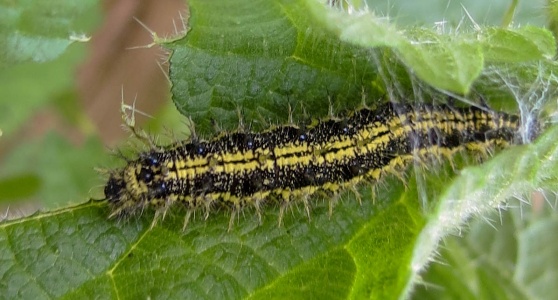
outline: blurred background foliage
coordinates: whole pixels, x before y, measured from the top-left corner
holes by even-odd
[[[184,2],[175,0],[155,1],[119,1],[75,1],[75,12],[62,11],[55,1],[38,8],[19,11],[17,5],[8,1],[0,4],[0,17],[6,22],[17,22],[18,35],[3,32],[3,42],[9,43],[18,38],[37,35],[43,46],[22,43],[23,48],[33,48],[36,56],[29,56],[7,53],[0,66],[0,125],[3,135],[0,140],[0,209],[13,218],[35,212],[39,208],[50,209],[87,201],[90,197],[102,198],[103,177],[94,169],[115,166],[119,161],[108,154],[129,136],[121,127],[120,105],[122,92],[128,105],[135,101],[138,108],[155,117],[137,119],[152,132],[160,132],[163,126],[176,129],[182,121],[171,104],[165,64],[167,53],[158,47],[147,47],[152,41],[150,32],[141,26],[134,18],[142,21],[161,36],[176,34],[175,25],[183,28],[181,17],[186,11]],[[51,24],[47,18],[67,14],[66,28],[43,28],[35,23]],[[78,39],[75,43],[64,43],[68,34],[73,35]],[[35,53],[44,53],[44,61]],[[67,32],[67,28],[73,28],[76,32]]]

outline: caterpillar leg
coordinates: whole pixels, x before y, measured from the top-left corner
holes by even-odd
[[[229,232],[231,231],[234,226],[234,223],[236,218],[240,213],[242,209],[239,205],[235,205],[232,209],[231,212],[231,216],[229,220],[228,231]]]
[[[340,193],[335,193],[330,196],[328,202],[328,213],[330,220],[332,216],[334,208],[339,200],[340,198]]]
[[[205,196],[203,200],[204,215],[204,219],[207,220],[209,217],[213,204],[216,200],[210,197]]]
[[[154,229],[159,221],[160,220],[164,219],[164,217],[165,213],[160,211],[161,210],[157,210],[156,212],[155,210],[155,215],[152,221],[150,226],[150,230]]]
[[[254,208],[256,212],[256,214],[258,218],[259,225],[262,225],[262,218],[261,211],[261,207],[263,204],[265,199],[261,198],[256,198],[258,199],[255,199],[253,204],[252,205]]]
[[[281,227],[284,214],[288,206],[282,203],[280,206],[280,209],[278,219],[278,227]]]
[[[311,217],[310,210],[311,212],[311,207],[309,199],[310,199],[310,195],[305,195],[302,197],[302,201],[304,205],[304,209],[306,214],[309,221],[311,221]]]
[[[183,230],[184,232],[187,227],[191,218],[192,214],[192,209],[189,208],[187,211],[185,216],[182,230]]]
[[[150,227],[150,229],[153,229],[155,227],[159,220],[162,221],[165,219],[168,209],[169,209],[173,202],[171,199],[167,199],[163,205],[155,211],[155,215]]]
[[[349,190],[351,191],[357,200],[360,206],[361,205],[362,207],[362,197],[361,193],[360,193],[355,185],[352,185]],[[376,185],[372,185],[372,188],[376,187],[374,186]]]

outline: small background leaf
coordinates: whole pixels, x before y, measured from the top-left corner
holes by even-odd
[[[424,228],[416,248],[412,265],[420,266],[425,264],[441,239],[451,233],[461,224],[473,217],[484,216],[478,219],[486,224],[483,228],[488,229],[487,218],[495,212],[495,208],[503,209],[509,205],[510,210],[517,210],[519,206],[532,202],[530,195],[535,189],[555,191],[558,187],[558,174],[554,171],[558,156],[558,148],[555,141],[558,133],[558,126],[553,126],[534,143],[513,148],[505,151],[490,161],[479,166],[467,168],[446,190],[440,198],[436,212],[432,215],[431,220]],[[534,296],[539,292],[526,291],[522,279],[512,282],[512,276],[503,271],[500,275],[495,274],[493,280],[497,281],[493,291],[501,290],[501,294],[497,298],[505,299],[505,295],[513,295],[516,290],[523,294]],[[491,263],[485,269],[480,271],[478,275],[472,275],[461,279],[463,285],[469,285],[470,293],[481,298],[489,296],[482,293],[491,291],[473,288],[478,280],[484,285],[486,280],[481,280],[483,272],[490,273],[495,271],[489,269],[495,265]],[[499,261],[496,265],[504,266],[507,271],[522,274],[523,270],[517,265]],[[554,274],[554,264],[549,264],[541,269],[537,269],[538,274]],[[519,249],[530,246],[522,245],[519,240],[516,247],[504,248],[499,251],[511,251],[505,255],[511,255]],[[469,255],[460,250],[444,252],[450,261],[457,258],[452,255]],[[478,250],[487,246],[485,242],[490,239],[477,236]],[[540,293],[557,294],[557,290],[546,289]],[[556,201],[550,196],[548,204],[555,205]],[[451,285],[449,293],[461,293],[459,289],[452,290]],[[553,247],[549,245],[548,250],[553,254]],[[486,235],[490,236],[496,233],[488,231]],[[504,226],[502,230],[514,230]],[[556,217],[556,210],[550,215]],[[438,276],[435,270],[432,276],[434,277]],[[502,254],[498,254],[497,258],[501,259]],[[474,229],[471,235],[476,234]]]
[[[1,0],[0,5],[0,49],[0,69],[27,62],[33,62],[40,63],[54,60],[65,52],[68,46],[77,41],[86,41],[88,38],[85,32],[98,22],[92,13],[90,9],[96,9],[97,1],[93,0],[84,1],[68,0],[60,0],[45,2],[28,0],[15,2],[7,0]]]
[[[6,160],[0,172],[0,176],[16,185],[9,188],[13,190],[20,188],[32,192],[35,185],[35,192],[28,196],[41,195],[42,203],[47,209],[51,209],[78,203],[82,203],[87,200],[88,193],[95,198],[103,198],[102,190],[99,186],[95,191],[91,188],[98,184],[100,176],[95,168],[108,164],[110,160],[106,150],[100,143],[98,139],[93,138],[87,141],[80,147],[76,147],[55,133],[51,133],[40,140],[31,141],[21,146],[5,158]],[[16,174],[26,174],[37,181],[34,185],[29,185],[29,182],[21,181],[16,183],[10,178],[10,174],[20,177]]]
[[[467,94],[473,82],[480,74],[483,67],[484,59],[479,45],[466,41],[458,41],[448,36],[443,36],[424,30],[416,30],[407,34],[412,37],[410,42],[398,48],[398,51],[404,62],[416,73],[418,77],[437,88],[454,92],[461,94]]]
[[[347,12],[336,9],[327,8],[316,3],[312,8],[315,18],[342,40],[349,43],[369,48],[384,46],[392,48],[398,55],[411,72],[416,74],[419,79],[438,89],[456,93],[461,95],[469,93],[474,82],[480,76],[485,61],[497,61],[518,62],[552,57],[556,51],[552,34],[546,30],[529,26],[515,31],[499,29],[486,29],[482,34],[486,37],[479,39],[476,33],[468,39],[465,34],[456,36],[454,32],[445,29],[445,20],[437,23],[440,27],[437,31],[421,28],[398,30],[375,13],[362,8],[348,8]],[[482,30],[473,20],[473,28],[477,31]]]
[[[552,34],[548,31],[544,29],[531,26],[527,26],[514,30],[495,28],[488,28],[482,31],[481,38],[484,56],[487,61],[494,62],[518,62],[539,59],[543,57],[551,58],[556,52],[556,48]]]
[[[417,285],[416,298],[459,299],[553,299],[557,293],[555,287],[549,283],[557,280],[558,276],[554,257],[558,250],[553,243],[545,243],[557,229],[556,211],[549,206],[553,203],[543,203],[541,211],[533,211],[533,207],[524,207],[492,214],[483,220],[474,220],[465,234],[461,236],[450,237],[444,241],[439,259],[441,263],[432,265],[424,278],[425,285]]]

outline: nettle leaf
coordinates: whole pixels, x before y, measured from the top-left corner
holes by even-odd
[[[250,121],[251,128],[258,129],[269,127],[268,123],[285,122],[289,116],[289,109],[295,119],[309,118],[308,113],[313,117],[325,117],[331,107],[336,111],[360,106],[364,94],[369,96],[369,104],[384,96],[385,92],[371,87],[368,83],[377,81],[377,71],[365,54],[366,50],[342,42],[316,24],[307,14],[308,4],[304,1],[285,1],[261,2],[237,1],[233,2],[211,1],[195,1],[190,4],[190,29],[185,39],[164,45],[173,50],[170,62],[173,98],[178,109],[186,116],[191,116],[196,124],[196,129],[204,133],[212,132],[211,121],[232,130],[238,122],[239,109],[243,118]]]
[[[367,10],[351,9],[351,13],[335,9],[327,8],[322,5],[316,4],[311,6],[316,19],[342,40],[346,42],[368,48],[383,46],[395,50],[401,60],[422,80],[436,88],[462,94],[468,94],[474,82],[481,75],[485,62],[510,62],[517,63],[528,60],[547,59],[553,57],[556,52],[555,42],[551,32],[545,29],[529,26],[517,29],[491,28],[483,28],[473,34],[459,34],[443,32],[442,28],[436,31],[423,28],[416,28],[401,30],[388,23],[385,18],[377,17],[374,13]]]
[[[108,298],[286,298],[404,298],[410,296],[442,238],[462,228],[464,222],[478,214],[486,214],[505,204],[508,198],[542,188],[557,189],[558,128],[552,127],[532,144],[514,147],[502,152],[482,165],[463,169],[458,176],[447,163],[427,167],[413,166],[403,175],[405,183],[391,175],[374,185],[366,184],[359,188],[362,205],[353,192],[344,192],[329,216],[330,199],[312,198],[311,220],[307,218],[302,205],[294,206],[284,217],[282,226],[277,225],[279,207],[266,207],[261,226],[254,211],[246,208],[228,232],[229,211],[215,211],[205,220],[200,214],[182,231],[184,211],[174,210],[156,225],[152,227],[153,211],[146,211],[138,218],[122,221],[106,219],[110,212],[106,202],[98,201],[0,223],[0,293],[7,298],[89,298],[101,296]],[[291,114],[295,120],[326,116],[331,109],[335,114],[361,106],[363,95],[368,96],[367,103],[372,104],[386,94],[386,83],[378,72],[377,57],[394,62],[394,68],[401,66],[398,60],[408,57],[404,64],[427,83],[436,81],[426,68],[450,68],[445,72],[450,79],[436,87],[460,92],[467,91],[479,72],[479,60],[483,62],[483,47],[467,38],[451,37],[457,44],[450,46],[448,38],[429,31],[416,29],[400,35],[388,25],[375,24],[372,33],[380,33],[385,43],[363,38],[363,44],[341,41],[335,31],[325,28],[320,18],[314,1],[190,1],[190,30],[185,38],[164,45],[173,50],[170,65],[174,99],[179,111],[192,118],[198,130],[207,135],[212,132],[212,122],[232,130],[237,127],[239,113],[254,131],[287,120]],[[436,46],[413,47],[413,41],[423,41],[427,38],[437,39]],[[349,41],[359,36],[357,25],[344,35]],[[546,42],[537,42],[541,55],[546,56]],[[442,57],[437,64],[429,51],[434,51]],[[534,278],[528,273],[519,273],[518,278]],[[472,67],[462,64],[468,58],[472,60]],[[365,26],[369,20],[359,19]]]
[[[151,229],[152,213],[123,223],[107,219],[108,208],[104,202],[94,202],[7,222],[0,225],[0,277],[5,284],[1,286],[2,294],[9,298],[19,297],[30,298],[86,297],[99,294],[123,298],[135,298],[148,295],[155,298],[184,297],[268,298],[274,295],[293,295],[302,298],[322,296],[328,298],[364,297],[393,298],[406,294],[412,287],[418,272],[423,269],[441,237],[456,230],[456,224],[464,221],[473,214],[485,212],[511,195],[527,193],[533,186],[555,188],[558,180],[555,169],[558,147],[555,142],[558,127],[554,127],[533,144],[509,149],[482,166],[468,168],[447,188],[452,176],[442,170],[424,177],[419,182],[428,186],[426,200],[438,194],[443,196],[431,203],[437,207],[433,216],[425,215],[414,176],[409,177],[406,189],[397,179],[388,179],[382,182],[374,203],[368,187],[362,190],[362,205],[350,194],[345,194],[329,218],[326,203],[318,204],[312,212],[312,220],[307,220],[303,212],[296,209],[286,216],[282,227],[277,226],[277,209],[268,208],[260,227],[253,212],[247,211],[228,233],[228,214],[218,212],[205,221],[198,219],[182,232],[183,214],[177,212]],[[531,280],[525,269],[518,274],[518,280]],[[537,270],[545,271],[553,265],[539,266]]]
[[[481,43],[485,60],[491,62],[519,62],[532,60],[536,60],[544,58],[552,58],[556,52],[556,45],[552,33],[545,29],[532,26],[528,26],[517,29],[491,28],[484,29],[480,32],[479,39]]]
[[[550,242],[554,240],[552,236],[558,229],[558,223],[555,210],[543,202],[541,206],[525,206],[520,209],[511,209],[487,215],[487,219],[471,221],[467,234],[447,238],[441,250],[441,257],[436,258],[442,263],[432,265],[424,279],[428,286],[417,285],[416,297],[420,299],[519,299],[554,299],[558,294],[555,286],[547,283],[558,281],[558,266],[554,258],[558,251],[556,243]],[[551,194],[538,194],[541,201],[557,201]],[[442,288],[432,288],[434,285]]]
[[[440,197],[440,201],[428,224],[424,228],[420,235],[414,253],[412,266],[422,266],[429,260],[442,238],[456,232],[455,229],[474,216],[486,216],[479,219],[485,222],[485,226],[490,226],[486,217],[494,213],[496,208],[503,209],[509,206],[511,210],[529,202],[535,189],[539,191],[556,191],[558,187],[558,173],[555,169],[558,161],[558,147],[556,141],[558,133],[558,125],[548,129],[535,143],[508,149],[482,165],[465,169],[462,173],[452,184],[448,186]],[[536,298],[542,294],[549,294],[558,295],[558,290],[549,288],[538,290],[539,283],[533,279],[535,273],[555,276],[554,264],[530,266],[529,260],[523,257],[525,265],[511,266],[505,266],[507,270],[515,274],[512,281],[508,274],[501,273],[499,278],[495,276],[490,279],[497,285],[491,288],[505,290],[513,295],[513,291],[517,289]],[[505,250],[510,251],[526,251],[521,249],[531,249],[530,240],[532,236],[517,242]],[[551,243],[540,248],[542,252],[556,253]],[[474,276],[471,278],[462,278],[464,285],[473,285],[478,278]],[[447,284],[446,286],[450,294],[460,293],[460,289]],[[491,266],[484,265],[482,272],[490,272]],[[472,289],[471,294],[479,293],[475,297],[479,297],[483,294],[478,290]],[[510,281],[509,285],[495,282],[506,279]],[[541,222],[540,226],[555,226],[551,220],[549,225]],[[418,276],[420,270],[416,269],[414,276]],[[482,242],[476,247],[485,247]],[[535,266],[536,272],[529,269]],[[541,237],[546,235],[541,230]],[[474,251],[472,248],[463,251]]]
[[[374,204],[368,190],[363,193],[364,200],[361,206],[353,197],[344,197],[329,219],[327,205],[319,205],[312,213],[312,221],[307,220],[302,212],[296,210],[287,216],[282,227],[277,227],[277,210],[272,210],[264,215],[263,225],[259,226],[255,215],[251,212],[242,217],[231,231],[227,233],[228,215],[215,213],[207,221],[197,220],[182,232],[182,214],[171,215],[161,224],[150,229],[151,214],[125,223],[107,220],[108,210],[104,202],[93,202],[50,213],[45,213],[1,224],[0,252],[4,258],[1,263],[2,293],[7,297],[62,297],[72,298],[100,294],[131,298],[147,295],[158,298],[178,297],[195,298],[203,297],[236,298],[246,297],[263,298],[275,294],[297,294],[301,296],[337,295],[344,298],[349,295],[386,294],[403,289],[404,278],[397,279],[399,271],[406,269],[413,249],[412,243],[423,224],[420,210],[414,194],[401,188],[381,191],[377,196],[383,201]],[[383,279],[370,287],[375,278]],[[388,186],[399,186],[389,181]]]

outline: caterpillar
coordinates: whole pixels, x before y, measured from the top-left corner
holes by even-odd
[[[204,209],[206,219],[214,207],[226,207],[232,211],[229,229],[240,210],[252,205],[261,221],[262,206],[269,203],[280,204],[279,225],[286,207],[297,201],[303,203],[309,215],[309,197],[318,192],[334,195],[365,181],[378,181],[384,173],[397,173],[411,162],[424,157],[444,157],[451,158],[454,153],[463,150],[482,152],[491,147],[503,147],[518,142],[518,135],[521,125],[519,116],[477,107],[458,108],[451,105],[433,105],[427,104],[413,105],[388,102],[373,109],[363,108],[355,111],[343,118],[331,118],[315,122],[307,127],[291,125],[277,126],[261,132],[224,132],[208,140],[194,138],[165,146],[156,146],[128,162],[123,168],[111,171],[104,192],[112,210],[111,217],[128,217],[149,208],[154,208],[157,216],[163,216],[171,206],[186,207],[185,227],[194,211]]]

